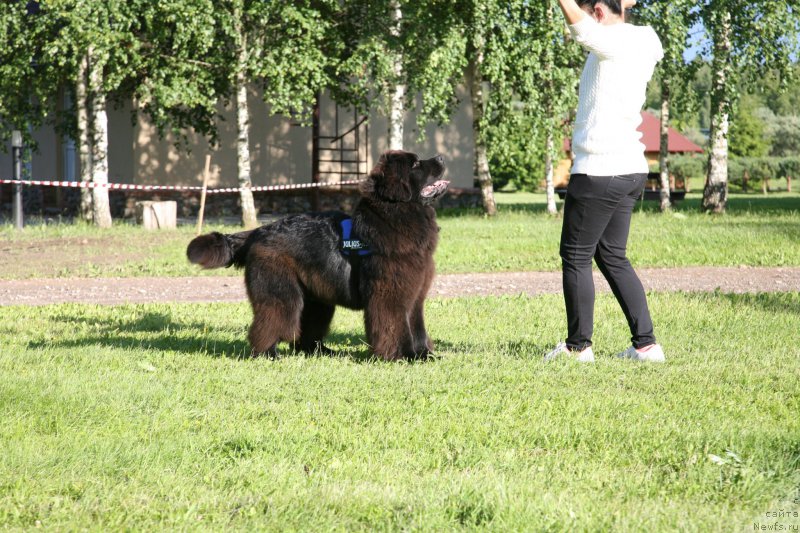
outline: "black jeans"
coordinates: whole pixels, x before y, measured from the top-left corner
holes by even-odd
[[[593,256],[601,272],[608,282],[628,321],[633,346],[638,348],[655,343],[652,323],[643,287],[626,256],[626,251],[632,211],[643,189],[647,174],[637,174],[613,176],[592,176],[584,174],[573,174],[570,179],[565,202],[560,251],[562,262],[563,287],[568,323],[567,345],[570,349],[581,350],[591,345],[595,292],[591,263]]]

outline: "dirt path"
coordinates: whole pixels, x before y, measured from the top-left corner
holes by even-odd
[[[159,302],[229,302],[242,301],[246,298],[242,276],[224,277],[209,277],[153,278],[73,278],[0,281],[0,305],[41,305],[54,303],[75,302],[107,304]],[[800,267],[766,268],[736,267],[691,267],[670,269],[638,269],[639,274],[646,289],[654,291],[715,291],[742,293],[800,291]],[[559,293],[561,289],[560,272],[512,272],[503,273],[450,274],[437,276],[430,296],[446,297]],[[599,274],[594,273],[598,291],[609,291],[609,287]]]

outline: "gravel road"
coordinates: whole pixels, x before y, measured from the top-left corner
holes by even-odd
[[[0,305],[41,305],[70,302],[110,304],[162,302],[233,302],[246,300],[242,276],[208,276],[204,277],[151,278],[61,278],[0,281]],[[637,269],[646,289],[653,291],[716,291],[739,293],[780,292],[800,291],[800,267],[761,268],[747,267],[691,267],[687,268]],[[477,296],[560,293],[561,289],[560,272],[503,272],[438,275],[429,296],[438,297]],[[609,291],[609,287],[597,271],[594,277],[598,291]]]

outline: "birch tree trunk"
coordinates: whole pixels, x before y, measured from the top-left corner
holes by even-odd
[[[89,114],[91,126],[90,128],[92,140],[91,161],[91,180],[95,185],[107,184],[109,171],[108,162],[108,122],[106,108],[106,96],[103,84],[103,62],[98,59],[90,46],[88,55],[89,63],[88,67],[89,71],[90,110]],[[92,211],[94,224],[102,228],[109,228],[113,224],[110,212],[109,192],[107,187],[94,187],[92,191]]]
[[[548,214],[554,215],[557,214],[554,186],[554,145],[553,130],[551,127],[547,133],[545,147],[545,177],[546,187],[547,209]]]
[[[669,148],[668,144],[669,140],[670,94],[670,89],[669,82],[665,80],[662,83],[662,95],[660,124],[661,128],[660,133],[660,150],[659,159],[660,181],[660,208],[661,212],[668,212],[671,210],[669,169]]]
[[[493,186],[488,161],[487,147],[482,130],[482,125],[484,113],[484,104],[481,68],[483,61],[483,52],[482,41],[476,48],[476,56],[471,65],[471,80],[470,87],[473,118],[472,125],[474,140],[474,172],[481,191],[484,210],[488,216],[495,216],[497,212],[493,191]]]
[[[403,76],[403,55],[398,51],[393,58],[393,85],[390,89],[389,130],[388,135],[388,148],[391,150],[402,150],[404,145],[403,141],[404,127],[404,108],[406,88],[402,82]],[[400,34],[402,17],[402,11],[398,1],[394,0],[391,4],[392,14],[394,24],[392,28],[391,33],[395,38],[399,38]]]
[[[545,85],[545,116],[550,118],[544,122],[547,129],[545,144],[545,176],[547,208],[547,213],[553,215],[557,214],[554,186],[554,161],[555,157],[554,150],[554,135],[556,131],[554,113],[551,102],[555,99],[554,82],[554,69],[553,69],[554,57],[553,46],[547,46],[544,52],[544,62],[543,66],[544,70],[547,74],[547,79]],[[554,16],[552,6],[548,6],[545,11],[546,19],[546,27],[549,29],[556,27],[554,23]]]
[[[241,33],[241,26],[237,30],[241,36],[241,45],[239,51],[239,57],[237,69],[235,76],[237,132],[237,158],[238,182],[241,189],[240,193],[242,212],[242,222],[245,228],[253,228],[258,225],[252,190],[249,142],[249,109],[247,99],[247,85],[245,76],[247,47],[246,36]]]
[[[728,145],[730,98],[726,85],[730,77],[731,63],[731,16],[729,12],[725,11],[719,14],[722,20],[714,33],[714,56],[712,64],[713,80],[711,103],[710,145],[707,177],[704,189],[702,205],[703,210],[714,213],[721,213],[725,211],[728,191]]]
[[[79,62],[75,94],[75,102],[77,118],[79,163],[80,169],[80,181],[88,183],[92,181],[92,135],[90,131],[90,123],[87,103],[88,64],[89,60],[87,53]],[[89,222],[93,221],[92,202],[92,190],[88,188],[80,188],[81,198],[79,210],[79,217],[84,221]]]

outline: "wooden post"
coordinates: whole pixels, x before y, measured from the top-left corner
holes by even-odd
[[[201,235],[203,221],[205,204],[206,198],[207,186],[209,177],[210,169],[210,163],[211,155],[207,153],[205,160],[205,166],[204,171],[203,184],[201,194],[201,201],[198,215],[197,230],[196,229],[197,235]]]

